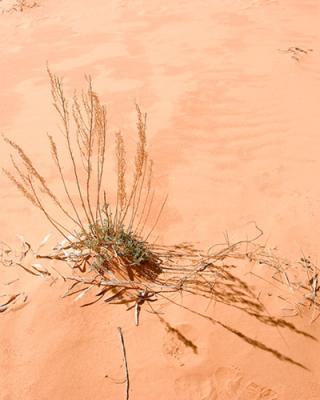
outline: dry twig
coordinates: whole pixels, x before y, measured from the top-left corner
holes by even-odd
[[[126,387],[125,396],[126,400],[129,400],[129,396],[130,384],[127,359],[126,351],[123,334],[122,331],[121,327],[118,327],[118,331],[120,339],[121,346],[122,348],[123,358],[125,370],[125,377]]]

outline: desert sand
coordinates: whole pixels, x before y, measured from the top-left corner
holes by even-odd
[[[84,74],[90,74],[108,110],[109,130],[120,129],[129,143],[135,143],[135,101],[148,113],[148,147],[154,161],[154,179],[159,199],[168,194],[168,200],[157,230],[158,243],[165,244],[192,242],[204,249],[223,240],[226,231],[232,241],[256,235],[252,220],[265,232],[261,242],[293,262],[306,254],[317,265],[319,257],[320,213],[319,159],[320,99],[320,11],[318,0],[146,1],[103,0],[84,1],[38,0],[36,7],[14,7],[15,1],[0,0],[0,131],[20,144],[42,169],[52,186],[59,181],[49,156],[46,132],[59,134],[57,120],[52,108],[46,65],[64,78],[66,92],[83,86]],[[133,314],[123,305],[96,304],[82,309],[71,297],[61,299],[65,283],[60,280],[50,287],[47,280],[32,276],[19,269],[0,268],[0,295],[24,291],[28,296],[27,301],[0,314],[0,400],[125,399],[124,368],[117,327],[121,325],[125,341],[130,379],[130,399],[225,400],[320,400],[320,320],[316,306],[303,298],[295,298],[290,287],[273,280],[269,269],[242,260],[236,263],[236,272],[263,300],[271,314],[289,322],[295,329],[265,323],[240,309],[218,302],[176,296],[175,301],[210,316],[220,323],[214,323],[166,301],[160,307],[165,323],[149,312],[143,310],[139,326],[135,326]],[[59,238],[47,221],[17,191],[2,173],[0,179],[1,241],[18,245],[18,233],[35,246],[51,231],[51,247]],[[1,142],[1,167],[9,165],[10,150]],[[306,303],[295,310],[293,301]],[[250,271],[258,274],[264,279],[254,279]],[[291,295],[290,305],[284,299]]]

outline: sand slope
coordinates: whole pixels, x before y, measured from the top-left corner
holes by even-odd
[[[57,132],[57,120],[52,110],[46,68],[48,61],[52,70],[64,76],[67,89],[82,86],[84,73],[90,73],[100,94],[108,106],[111,129],[120,127],[131,144],[135,139],[135,100],[148,112],[149,146],[155,162],[155,175],[159,196],[170,195],[166,210],[158,227],[159,241],[163,243],[194,241],[205,247],[221,241],[224,230],[234,239],[252,234],[251,220],[255,220],[264,231],[270,247],[278,246],[282,254],[293,259],[301,255],[301,249],[317,262],[320,227],[320,190],[317,179],[320,169],[319,152],[320,48],[319,4],[316,0],[269,1],[265,0],[201,1],[92,1],[39,1],[39,7],[9,13],[10,3],[3,0],[0,4],[0,84],[0,131],[20,142],[42,167],[53,185],[58,181],[48,155],[45,131]],[[62,283],[52,286],[21,272],[16,288],[23,288],[30,296],[24,307],[0,315],[0,400],[124,399],[124,386],[116,383],[123,378],[121,353],[116,327],[122,325],[126,342],[130,370],[132,399],[249,400],[320,400],[319,341],[295,332],[266,325],[244,313],[221,304],[211,305],[207,312],[225,325],[213,324],[171,304],[163,305],[165,320],[194,345],[186,347],[169,328],[148,312],[143,313],[141,327],[135,327],[133,317],[125,308],[100,304],[83,310],[70,299],[61,300]],[[2,174],[0,178],[1,240],[15,242],[17,232],[37,244],[51,229],[16,191]],[[305,310],[302,315],[288,318],[297,328],[320,339],[319,320],[310,325],[311,311]],[[283,315],[283,306],[269,286],[251,281],[277,316]],[[1,166],[9,162],[8,149],[1,143]],[[2,284],[17,276],[16,272],[6,271],[0,274]],[[207,305],[199,300],[195,307],[202,312]],[[187,297],[184,304],[193,304]]]

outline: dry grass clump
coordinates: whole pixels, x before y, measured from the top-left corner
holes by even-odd
[[[4,173],[18,189],[34,206],[38,208],[57,231],[65,238],[59,250],[76,260],[75,267],[84,272],[88,266],[101,275],[112,274],[134,281],[135,277],[154,277],[161,271],[159,258],[148,243],[148,239],[153,229],[144,233],[153,203],[153,197],[151,188],[152,174],[152,163],[148,155],[146,145],[146,116],[136,104],[138,138],[133,173],[128,191],[126,153],[124,140],[121,132],[115,133],[115,153],[117,176],[116,203],[112,204],[107,190],[104,186],[104,177],[107,149],[107,126],[106,109],[93,89],[91,77],[87,77],[87,89],[79,95],[75,93],[71,102],[65,97],[62,79],[52,73],[48,70],[54,107],[60,119],[68,158],[71,164],[74,185],[70,185],[66,178],[62,161],[55,138],[48,134],[51,154],[65,194],[63,199],[58,198],[56,191],[49,186],[46,179],[35,166],[33,161],[18,144],[6,137],[5,141],[15,152],[16,157],[11,155],[13,171],[3,169]],[[164,202],[155,220],[156,224],[163,208]],[[63,216],[60,220],[54,215],[58,212]]]

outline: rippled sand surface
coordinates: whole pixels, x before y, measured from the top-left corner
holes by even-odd
[[[56,116],[52,110],[46,65],[64,78],[67,92],[84,85],[84,74],[91,74],[96,88],[108,107],[110,130],[120,128],[130,144],[135,142],[135,100],[148,114],[149,148],[155,163],[156,190],[160,197],[168,194],[168,203],[158,228],[160,243],[196,242],[205,247],[221,241],[226,230],[232,239],[252,235],[252,220],[264,231],[266,242],[289,258],[301,257],[302,251],[317,262],[319,258],[320,212],[319,160],[320,132],[320,7],[317,0],[149,1],[63,1],[39,0],[39,7],[12,10],[13,1],[1,0],[0,5],[0,131],[20,143],[42,168],[54,186],[59,181],[48,155],[46,132],[59,133]],[[243,317],[237,311],[218,304],[211,312],[225,323],[302,364],[304,369],[256,346],[230,331],[169,305],[165,307],[166,319],[196,346],[197,352],[184,345],[150,313],[145,313],[140,328],[135,327],[132,314],[103,304],[83,309],[71,300],[61,300],[62,284],[52,286],[21,273],[19,284],[29,293],[29,301],[23,308],[0,314],[0,400],[121,399],[124,387],[114,382],[122,379],[121,356],[116,329],[119,324],[124,329],[130,363],[132,399],[249,400],[320,400],[319,343],[320,319],[311,324],[308,313],[288,319],[317,339],[316,340],[273,326],[262,325],[254,318]],[[51,229],[1,174],[0,179],[0,240],[14,242],[17,234],[22,234],[33,243],[38,243]],[[272,308],[282,315],[283,306],[274,306],[274,293],[259,282]],[[9,161],[8,147],[0,144],[1,166],[6,166]],[[9,278],[6,271],[0,281]]]

